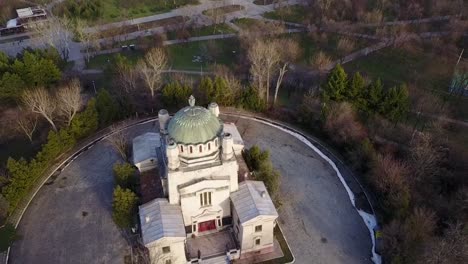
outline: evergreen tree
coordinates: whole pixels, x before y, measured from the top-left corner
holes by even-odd
[[[162,91],[163,101],[167,106],[172,107],[180,107],[186,105],[187,105],[187,101],[190,95],[192,94],[192,90],[190,86],[186,85],[181,85],[177,80],[176,82],[172,82],[167,84],[163,89]]]
[[[347,75],[342,66],[338,64],[331,72],[328,77],[326,83],[322,87],[323,90],[322,95],[325,101],[332,100],[337,101],[341,101],[345,99],[345,95],[347,86]]]
[[[346,98],[347,101],[352,103],[356,106],[360,104],[360,99],[362,98],[362,94],[364,89],[365,83],[364,79],[359,72],[356,72],[348,83],[348,86],[345,94]]]
[[[129,228],[132,226],[133,218],[137,205],[138,198],[135,193],[128,189],[124,189],[118,186],[114,189],[113,198],[113,205],[112,203],[113,211],[113,219],[117,226],[121,228]]]
[[[113,167],[114,176],[115,182],[116,184],[123,188],[130,188],[134,182],[135,178],[135,174],[136,170],[135,169],[131,164],[127,163],[115,163]]]
[[[96,107],[98,113],[99,119],[99,121],[101,125],[105,125],[109,124],[116,119],[116,118],[118,114],[118,107],[115,101],[111,96],[108,91],[104,89],[100,89],[97,96]]]
[[[210,77],[205,77],[200,81],[199,88],[200,93],[201,91],[202,97],[202,102],[205,104],[209,104],[207,103],[213,102],[214,98],[214,88],[212,80]]]
[[[400,85],[400,86],[389,89],[385,97],[383,104],[383,115],[390,120],[394,122],[398,122],[405,116],[409,109],[409,94],[406,85]]]
[[[383,87],[382,83],[380,79],[378,79],[370,85],[369,86],[367,90],[366,96],[367,100],[367,112],[374,113],[381,113],[382,111],[383,95],[384,97],[383,91]]]
[[[214,85],[214,92],[215,96],[214,100],[221,105],[228,106],[233,104],[234,102],[234,95],[232,90],[228,85],[227,81],[223,78],[218,76],[215,78]]]
[[[12,74],[8,72],[4,73],[0,80],[0,100],[11,102],[18,102],[20,99],[22,95],[23,91],[25,87],[25,83],[24,82],[20,76],[14,73]]]
[[[77,114],[72,121],[71,126],[71,131],[76,139],[80,139],[89,135],[97,130],[99,122],[99,118],[98,113],[96,107],[96,99],[91,99],[88,103],[86,109],[82,112]]]
[[[1,51],[0,52],[0,74],[1,74],[9,70],[10,68],[10,63],[9,58],[6,54]]]

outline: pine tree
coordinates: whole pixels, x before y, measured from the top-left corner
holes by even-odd
[[[383,87],[382,83],[380,79],[378,79],[374,82],[368,87],[366,95],[368,104],[367,111],[371,113],[381,113],[382,111],[383,95],[384,97],[383,91]]]
[[[99,117],[99,121],[102,125],[106,125],[109,124],[116,119],[118,112],[118,107],[115,101],[111,96],[108,91],[104,89],[100,89],[97,96],[96,108],[98,112]]]
[[[405,116],[409,109],[409,94],[406,85],[403,84],[397,87],[393,87],[389,89],[385,97],[383,104],[383,115],[390,120],[394,122],[398,122]]]
[[[338,64],[332,71],[328,77],[327,82],[322,86],[323,91],[322,94],[323,98],[327,101],[328,100],[341,101],[345,99],[345,94],[347,86],[347,75],[342,66]]]
[[[209,77],[204,77],[200,82],[199,86],[199,90],[202,95],[203,101],[203,103],[207,104],[213,101],[214,99],[214,89],[212,79]]]
[[[346,90],[345,96],[347,101],[357,105],[359,100],[362,96],[363,91],[365,84],[364,78],[363,78],[359,72],[356,72],[348,83],[348,86]]]
[[[93,132],[97,130],[99,121],[98,113],[96,107],[96,99],[91,99],[88,103],[86,109],[82,112],[77,114],[75,118],[72,120],[71,127],[71,131],[75,138],[78,139],[85,137],[89,135]]]

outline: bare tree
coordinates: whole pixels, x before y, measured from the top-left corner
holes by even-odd
[[[301,52],[299,51],[301,50],[297,42],[293,40],[289,39],[282,40],[276,40],[274,44],[276,48],[280,55],[280,59],[283,65],[279,68],[278,77],[276,83],[274,98],[273,104],[276,104],[277,97],[279,89],[282,83],[284,75],[287,71],[288,66],[290,62],[296,60],[299,56]]]
[[[88,31],[86,31],[87,25],[84,21],[80,19],[76,19],[75,23],[74,24],[74,29],[76,37],[80,40],[83,45],[85,58],[88,63],[90,61],[93,51],[99,49],[100,45],[98,37],[98,34],[93,33]]]
[[[114,126],[111,127],[112,134],[108,137],[107,136],[107,140],[123,159],[127,161],[129,157],[130,151],[130,145],[129,143],[127,134],[119,129],[118,127]]]
[[[162,48],[153,48],[145,54],[144,59],[139,61],[137,65],[137,70],[143,78],[145,82],[150,90],[152,98],[154,97],[155,91],[159,89],[161,85],[162,81],[162,74],[167,65],[167,56]]]
[[[27,136],[30,141],[31,143],[32,141],[33,135],[37,127],[38,119],[36,115],[34,114],[30,115],[30,114],[19,113],[17,117],[17,123],[18,127],[17,128]]]
[[[59,18],[55,16],[51,16],[46,22],[40,23],[34,28],[39,37],[37,39],[39,42],[39,44],[45,44],[55,48],[60,52],[61,56],[64,60],[68,60],[70,51],[70,44],[72,40],[72,34],[73,25],[71,21],[67,18]]]
[[[56,98],[50,94],[45,88],[41,87],[42,88],[37,88],[33,90],[26,90],[23,95],[22,100],[24,104],[28,107],[31,112],[40,114],[47,120],[55,131],[57,131],[57,129],[53,119],[54,119],[57,107]]]
[[[59,104],[59,109],[62,115],[66,117],[67,124],[70,125],[74,117],[81,107],[82,103],[81,87],[79,79],[73,79],[65,86],[59,89],[56,95],[57,101]]]
[[[270,80],[273,72],[273,68],[279,63],[280,59],[280,54],[274,42],[270,41],[261,40],[257,40],[250,48],[248,54],[249,59],[251,62],[251,67],[250,71],[253,76],[254,80],[256,80],[258,84],[258,88],[260,93],[265,94],[267,105],[269,101]]]
[[[280,87],[285,73],[287,72],[288,62],[285,62],[282,67],[280,67],[278,75],[278,79],[277,80],[275,89],[274,100],[273,104],[275,105],[276,103],[278,92]]]
[[[124,90],[127,94],[135,90],[138,78],[138,73],[136,69],[129,65],[123,64],[116,66],[117,78],[117,80],[120,85]]]

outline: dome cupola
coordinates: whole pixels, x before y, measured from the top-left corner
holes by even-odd
[[[222,121],[206,108],[195,105],[195,99],[192,94],[189,99],[189,106],[179,110],[169,122],[168,129],[168,133],[171,139],[175,141],[177,144],[190,145],[203,144],[220,136],[223,130],[223,125]]]

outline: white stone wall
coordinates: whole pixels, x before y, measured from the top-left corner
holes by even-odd
[[[172,204],[180,204],[180,195],[178,190],[178,186],[192,181],[198,179],[208,177],[229,177],[230,185],[229,187],[231,192],[238,190],[238,174],[237,176],[238,167],[237,160],[233,159],[228,161],[223,161],[222,165],[196,170],[188,171],[182,171],[181,169],[173,171],[171,169],[168,173],[168,179],[169,201]],[[197,204],[193,204],[193,206],[197,206],[198,202]]]
[[[273,246],[274,236],[273,230],[275,225],[276,218],[272,217],[265,217],[259,216],[239,226],[239,242],[241,246],[241,253],[246,253],[252,251],[257,251],[269,247]],[[262,232],[255,232],[255,226],[259,226],[257,225],[262,225]],[[260,240],[260,245],[255,245],[255,241],[258,237]],[[236,219],[234,223],[236,225],[238,225],[237,219],[236,215]],[[236,233],[236,227],[234,227]]]
[[[192,144],[188,145],[178,144],[179,156],[183,158],[196,158],[206,156],[214,153],[218,151],[219,151],[220,145],[220,140],[217,138],[210,141],[209,142],[202,144]],[[190,152],[190,148],[192,148],[192,152]],[[200,146],[202,151],[200,153]]]
[[[206,180],[183,189],[184,195],[181,196],[181,209],[183,214],[184,222],[186,226],[194,224],[194,221],[201,222],[214,219],[218,217],[222,218],[230,215],[230,199],[229,197],[230,193],[229,188],[230,182],[227,180]],[[202,206],[200,202],[200,194],[205,192],[211,192],[211,198],[212,206]]]
[[[166,264],[166,260],[170,259],[172,264],[180,264],[187,263],[185,255],[185,238],[163,238],[155,242],[146,246],[149,251],[152,264]],[[165,246],[170,246],[170,253],[163,253],[163,247],[167,247]]]

